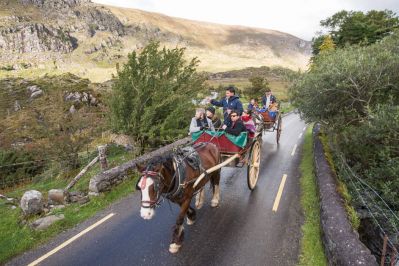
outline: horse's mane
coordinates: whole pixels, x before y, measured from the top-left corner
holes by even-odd
[[[168,153],[161,156],[156,156],[151,159],[150,160],[147,165],[149,171],[154,170],[154,167],[158,165],[162,165],[170,171],[174,170],[173,169],[173,153],[171,152]]]

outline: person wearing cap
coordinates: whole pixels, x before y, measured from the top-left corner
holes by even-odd
[[[272,91],[270,89],[266,89],[265,94],[262,98],[263,109],[268,109],[270,105],[276,103],[277,100],[275,96],[273,94],[272,96]]]
[[[214,127],[217,131],[220,127],[221,129],[222,124],[221,120],[215,115],[215,108],[211,106],[209,106],[206,110],[206,116],[211,120]]]
[[[223,107],[224,120],[224,124],[228,126],[231,122],[229,114],[230,114],[232,110],[236,110],[237,111],[239,116],[241,116],[243,109],[242,103],[239,99],[239,97],[235,95],[236,91],[234,86],[231,85],[226,88],[226,92],[225,97],[224,97],[219,101],[213,99],[209,102],[214,106]]]

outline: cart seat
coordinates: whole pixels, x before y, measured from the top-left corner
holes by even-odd
[[[239,136],[235,136],[227,133],[224,131],[202,131],[200,132],[196,132],[192,134],[192,138],[195,143],[210,142],[216,145],[219,149],[221,153],[236,153],[241,151],[246,146],[248,139],[248,132],[242,132]]]

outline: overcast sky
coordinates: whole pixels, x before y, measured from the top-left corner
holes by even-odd
[[[367,11],[372,9],[381,10],[388,9],[393,10],[397,15],[399,12],[399,0],[276,0],[272,1],[268,0],[247,0],[243,1],[233,0],[91,0],[94,2],[117,6],[128,7],[166,14],[170,16],[210,22],[234,25],[240,25],[272,29],[286,32],[307,40],[311,40],[315,33],[320,30],[319,22],[324,19],[343,9],[348,10],[354,10]]]

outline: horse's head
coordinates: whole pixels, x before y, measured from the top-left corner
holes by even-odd
[[[161,200],[161,194],[165,192],[168,188],[170,184],[170,170],[165,166],[165,162],[158,157],[149,162],[147,166],[141,165],[137,165],[137,168],[141,174],[140,178],[136,185],[136,189],[141,191],[141,208],[140,213],[142,218],[148,220],[153,218],[155,214],[155,207],[159,205]]]

